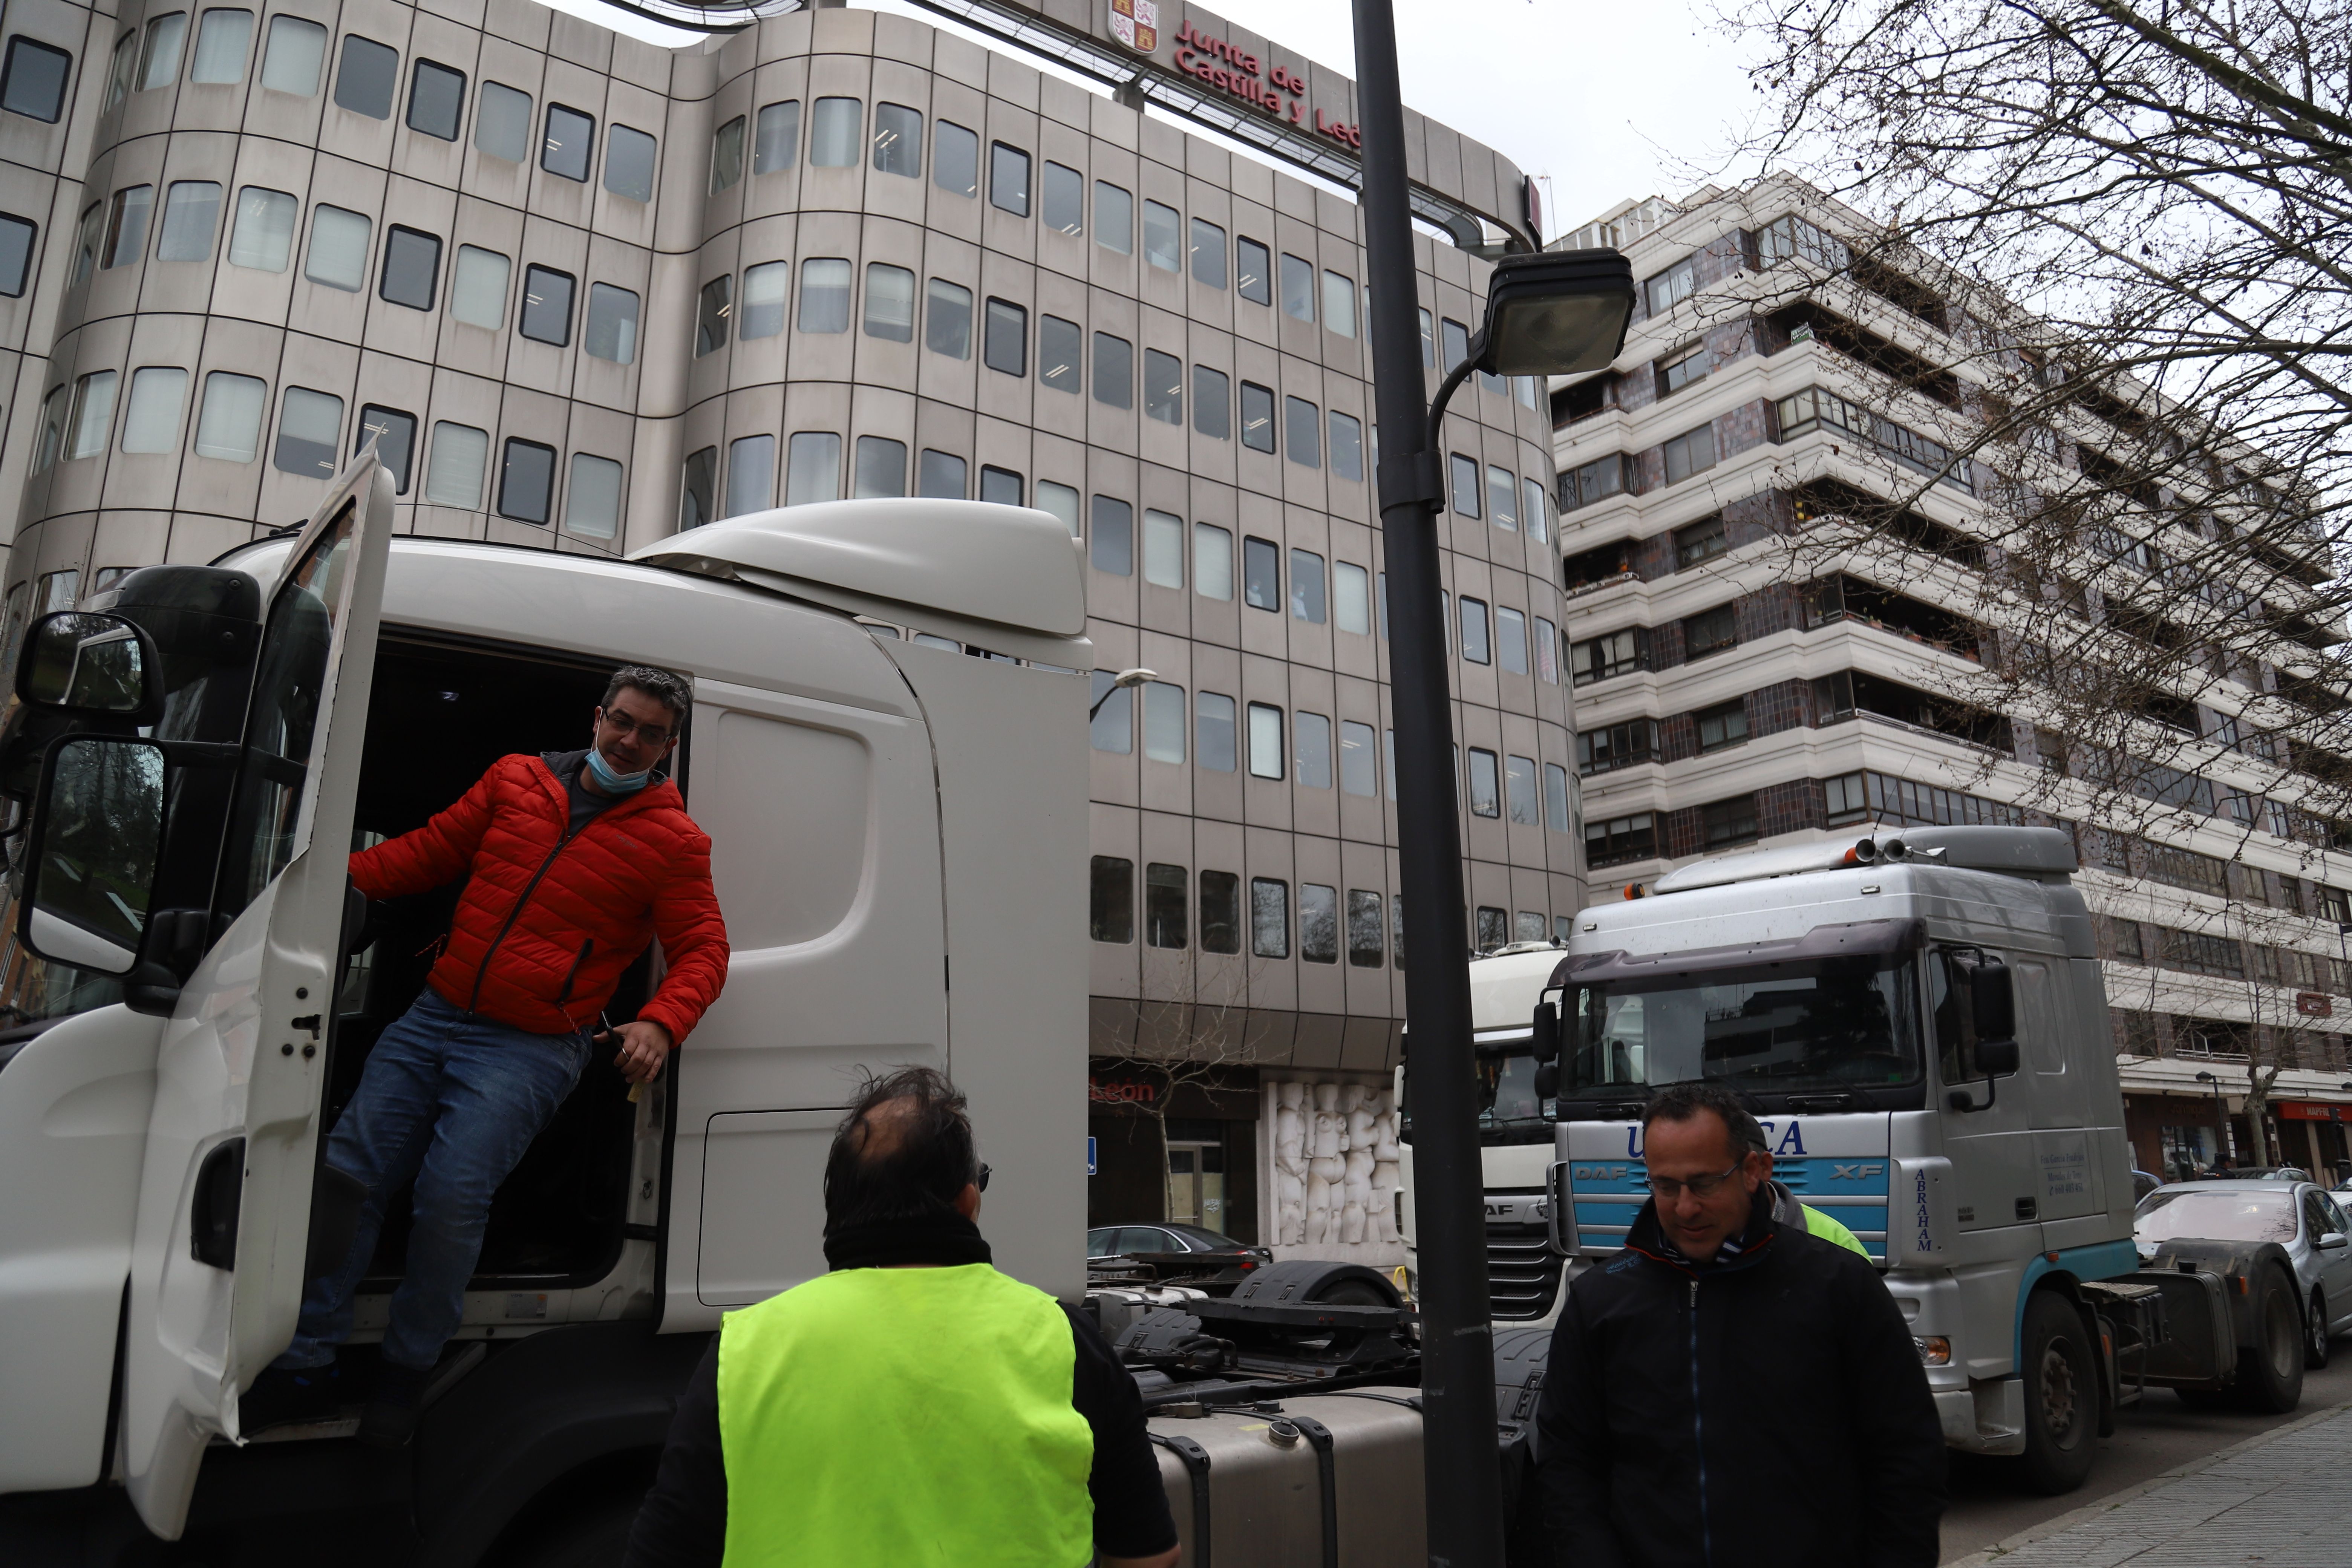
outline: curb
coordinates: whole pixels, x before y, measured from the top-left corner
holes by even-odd
[[[2311,1413],[2024,1530],[1976,1552],[1939,1564],[1939,1568],[1983,1568],[2031,1543],[2098,1518],[2143,1495],[2194,1475],[2233,1458],[2352,1410],[2352,1400]]]

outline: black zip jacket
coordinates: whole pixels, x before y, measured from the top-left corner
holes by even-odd
[[[1844,1248],[1772,1221],[1769,1188],[1760,1188],[1748,1228],[1708,1265],[1694,1264],[1667,1244],[1651,1203],[1639,1211],[1622,1254],[1573,1281],[1553,1337],[1539,1410],[1539,1469],[1551,1549],[1560,1568],[1935,1568],[1945,1499],[1945,1451],[1939,1422],[1908,1326],[1871,1264]]]

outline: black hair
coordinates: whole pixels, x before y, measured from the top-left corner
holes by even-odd
[[[600,705],[608,710],[622,690],[634,688],[661,703],[671,713],[673,731],[683,729],[690,704],[690,689],[681,678],[654,667],[630,665],[618,668],[610,678]]]
[[[955,1200],[979,1175],[976,1144],[965,1098],[946,1077],[931,1068],[905,1068],[868,1081],[835,1131],[824,1180],[827,1233],[848,1226],[905,1222],[951,1215]]]
[[[1648,1102],[1643,1120],[1645,1141],[1650,1125],[1658,1121],[1683,1122],[1703,1110],[1716,1113],[1727,1128],[1734,1153],[1743,1161],[1748,1153],[1769,1153],[1769,1146],[1759,1121],[1734,1091],[1718,1085],[1698,1081],[1685,1081],[1665,1087]]]

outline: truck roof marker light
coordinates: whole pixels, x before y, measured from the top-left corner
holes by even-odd
[[[1622,898],[1627,900],[1637,900],[1646,896],[1646,890],[1643,884],[1637,882],[1625,885],[1622,890]]]

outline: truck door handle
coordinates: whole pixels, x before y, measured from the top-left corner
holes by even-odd
[[[227,1140],[209,1152],[198,1166],[191,1205],[191,1256],[196,1260],[220,1269],[234,1269],[238,1232],[246,1141],[242,1136]]]

